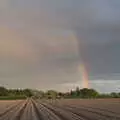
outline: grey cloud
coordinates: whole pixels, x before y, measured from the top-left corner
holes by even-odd
[[[104,79],[100,79],[97,81],[91,81],[91,85],[93,86],[90,86],[96,88],[99,92],[104,93],[104,92],[108,93],[113,92],[119,92],[120,84],[119,86],[120,82],[120,81],[116,81],[112,80],[105,81]],[[107,87],[108,86],[110,87]]]
[[[105,74],[110,77],[109,75],[113,73],[120,73],[120,69],[119,64],[120,58],[119,54],[120,48],[119,50],[120,42],[118,41],[112,41],[106,44],[96,45],[97,44],[90,45],[85,48],[84,49],[82,53],[83,59],[87,63],[89,64],[89,70],[91,75],[95,76],[99,75],[104,76]]]

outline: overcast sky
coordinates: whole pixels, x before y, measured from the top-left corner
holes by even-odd
[[[77,86],[81,86],[81,74],[79,70],[80,65],[84,64],[88,73],[90,81],[90,86],[102,92],[106,92],[117,91],[120,87],[120,54],[119,56],[120,48],[120,0],[33,0],[0,0],[0,84],[10,88],[34,88],[46,90],[47,89],[56,89],[62,91],[67,91]]]

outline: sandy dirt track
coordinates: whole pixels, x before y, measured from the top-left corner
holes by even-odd
[[[58,100],[48,101],[44,101],[28,99],[27,100],[17,101],[0,101],[0,120],[120,120],[120,99],[116,99],[96,100]]]

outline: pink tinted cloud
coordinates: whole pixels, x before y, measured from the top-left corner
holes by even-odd
[[[0,43],[0,56],[3,57],[13,57],[23,60],[29,60],[29,61],[34,59],[35,58],[34,49],[31,48],[33,47],[28,44],[30,43],[25,42],[23,38],[22,38],[13,30],[7,27],[4,26],[0,28],[0,40],[1,38]]]

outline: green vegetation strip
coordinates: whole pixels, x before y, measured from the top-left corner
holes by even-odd
[[[23,96],[0,96],[0,100],[22,100],[27,98]]]

